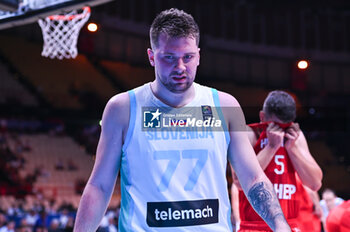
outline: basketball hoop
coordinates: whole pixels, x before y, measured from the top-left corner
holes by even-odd
[[[77,55],[77,42],[80,30],[89,18],[91,12],[90,7],[84,7],[79,14],[76,10],[64,15],[55,15],[49,16],[44,19],[39,19],[38,22],[42,30],[44,43],[43,47],[42,56],[46,57],[62,59],[65,58],[75,58]]]

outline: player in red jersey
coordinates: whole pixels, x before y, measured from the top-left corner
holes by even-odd
[[[259,163],[274,186],[275,191],[279,199],[281,207],[288,222],[295,231],[301,231],[300,227],[297,220],[299,212],[300,203],[297,196],[300,190],[297,185],[297,174],[300,178],[302,184],[310,188],[311,190],[316,191],[321,187],[322,171],[310,153],[305,136],[294,121],[296,117],[296,105],[294,99],[287,93],[283,91],[271,91],[264,102],[263,109],[259,114],[261,122],[248,125],[250,142],[254,147]],[[241,190],[239,192],[239,203],[240,227],[239,231],[245,232],[258,231],[271,231],[258,214],[256,214]],[[239,188],[238,180],[236,178],[235,182]]]
[[[299,178],[297,180],[297,186],[298,192],[297,197],[299,197],[299,206],[300,204],[299,212],[298,221],[301,231],[312,232],[320,232],[321,230],[321,226],[322,210],[320,205],[319,202],[320,201],[318,193],[312,190],[305,186],[303,186]]]
[[[331,211],[330,212],[326,220],[326,224],[327,232],[350,232],[350,200],[348,200],[339,205]]]

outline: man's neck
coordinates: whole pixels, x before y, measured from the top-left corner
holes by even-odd
[[[156,98],[157,98],[161,101],[167,105],[171,107],[178,108],[185,106],[193,100],[195,96],[195,91],[194,84],[191,85],[191,87],[184,91],[180,93],[176,93],[169,91],[166,87],[162,85],[158,82],[154,80],[151,84],[151,89]]]

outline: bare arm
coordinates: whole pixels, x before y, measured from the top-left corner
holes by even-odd
[[[268,144],[257,154],[257,158],[259,163],[263,170],[265,170],[277,151],[281,146],[283,141],[284,135],[284,131],[277,125],[273,123],[270,123],[267,128],[266,130],[266,134],[268,139]]]
[[[313,203],[314,208],[314,212],[313,212],[320,220],[322,217],[322,209],[320,205],[320,199],[318,193],[305,186],[304,187]]]
[[[303,133],[298,129],[300,128],[294,129],[287,129],[286,136],[287,140],[285,144],[286,149],[293,165],[301,180],[303,184],[309,188],[314,191],[318,191],[322,184],[322,176],[323,178],[322,170],[312,156],[309,150],[306,139]]]
[[[272,123],[268,125],[267,132],[268,144],[262,149],[259,152],[256,156],[259,163],[262,169],[265,170],[277,151],[281,145],[283,140],[284,134],[284,132],[277,126]],[[247,135],[249,139],[251,146],[252,144],[253,148],[258,140],[257,136],[252,129],[248,125],[247,127]],[[234,182],[239,189],[241,189],[241,188],[237,179],[236,175],[233,175]]]
[[[239,227],[240,220],[239,203],[239,191],[235,183],[232,183],[230,191],[231,197],[232,218],[233,226],[233,231],[238,231]],[[230,165],[233,174],[233,172],[234,172],[232,167]]]
[[[278,149],[282,144],[284,138],[286,138],[285,146],[292,163],[301,180],[303,184],[311,189],[311,190],[316,191],[321,187],[322,175],[322,171],[312,156],[308,148],[307,142],[303,133],[299,129],[298,124],[293,123],[292,127],[287,130],[286,133],[277,125],[270,123],[267,129],[268,144],[257,154],[257,158],[263,170],[265,170],[268,165],[271,161],[274,155]],[[254,140],[250,139],[251,143]]]
[[[289,228],[285,219],[281,208],[280,207],[279,202],[276,196],[271,183],[267,178],[260,166],[252,149],[250,144],[245,141],[244,135],[231,135],[231,144],[229,150],[229,159],[234,168],[243,190],[252,206],[255,210],[270,227],[273,231],[291,231],[289,230],[278,230],[281,228]],[[230,134],[237,134],[237,131]]]
[[[105,212],[111,197],[115,184],[120,165],[123,140],[123,136],[127,129],[129,114],[129,99],[127,93],[123,93],[112,98],[107,104],[102,117],[102,126],[100,138],[97,149],[96,160],[91,175],[85,188],[78,209],[76,221],[74,228],[75,232],[91,232],[96,231]]]
[[[231,107],[224,111],[224,115],[229,127],[230,139],[230,144],[228,150],[228,157],[236,173],[243,190],[254,209],[270,227],[273,231],[290,231],[290,228],[286,221],[271,183],[265,175],[258,162],[256,156],[245,131],[245,121],[243,113],[237,101],[230,95],[220,92],[219,94],[220,102],[223,107]]]
[[[271,161],[277,151],[282,145],[285,134],[285,132],[279,126],[272,122],[268,126],[266,130],[266,135],[268,139],[268,143],[267,144],[264,148],[260,150],[257,156],[258,161],[263,170],[265,170]],[[258,140],[257,136],[249,126],[248,129],[248,135],[251,145],[254,146]]]

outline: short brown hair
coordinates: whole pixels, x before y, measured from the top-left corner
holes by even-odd
[[[270,92],[264,102],[263,110],[267,116],[268,117],[272,117],[270,116],[274,115],[283,122],[286,123],[292,122],[295,120],[296,116],[296,104],[292,96],[286,92],[284,91],[279,90],[275,90],[275,91]]]
[[[169,36],[174,38],[185,37],[193,37],[196,41],[197,47],[199,44],[199,28],[193,17],[189,14],[181,10],[174,8],[162,11],[161,13],[157,15],[152,24],[150,30],[150,39],[152,48],[158,46],[159,35],[163,33]]]

